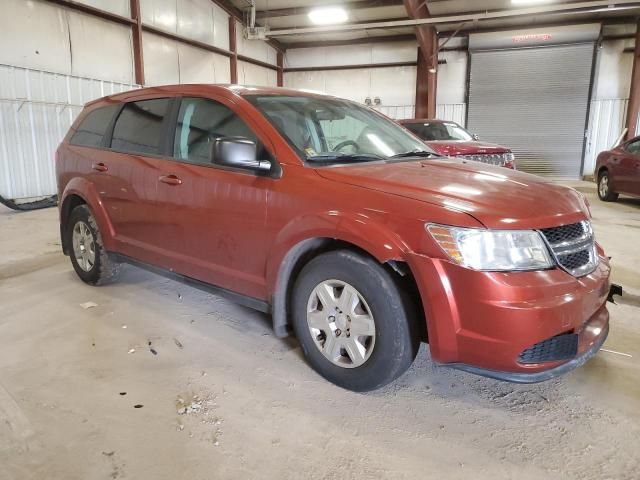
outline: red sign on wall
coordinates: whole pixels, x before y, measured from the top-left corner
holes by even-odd
[[[545,33],[541,33],[537,34],[530,34],[516,35],[512,36],[512,43],[534,42],[543,41],[548,41],[552,38],[551,34]]]

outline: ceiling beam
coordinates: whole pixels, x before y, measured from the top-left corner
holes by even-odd
[[[541,6],[478,12],[454,15],[432,16],[428,18],[421,18],[405,20],[371,22],[362,24],[336,25],[271,30],[269,36],[281,36],[320,33],[339,32],[376,29],[383,29],[403,27],[413,27],[423,25],[432,25],[513,18],[535,15],[542,16],[562,13],[566,15],[581,13],[594,13],[600,11],[612,11],[616,8],[635,9],[640,8],[640,1],[632,0],[593,0],[576,2],[568,4],[547,4]]]
[[[367,8],[375,8],[391,6],[400,6],[403,4],[402,0],[374,0],[372,1],[355,1],[331,5],[322,5],[322,8],[337,7],[342,7],[349,11],[352,11]],[[262,20],[271,18],[301,15],[306,15],[312,10],[319,7],[299,6],[301,7],[293,7],[274,9],[269,9],[261,10],[256,12],[256,19]]]

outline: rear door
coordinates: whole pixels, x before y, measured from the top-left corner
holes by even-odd
[[[127,103],[122,106],[112,127],[107,146],[101,157],[101,167],[105,169],[103,186],[100,193],[114,228],[118,251],[123,254],[146,262],[156,264],[162,262],[160,256],[164,241],[158,234],[156,199],[158,180],[162,171],[162,166],[166,159],[167,137],[166,132],[169,122],[172,100],[168,98],[151,98]]]
[[[243,137],[257,142],[260,159],[274,160],[268,139],[247,124],[253,122],[248,118],[244,120],[235,112],[235,104],[223,98],[181,98],[177,114],[173,144],[173,160],[164,162],[159,176],[171,180],[158,183],[157,197],[156,234],[163,239],[166,249],[165,253],[174,269],[182,274],[256,298],[266,299],[265,274],[267,254],[273,241],[273,235],[266,230],[267,194],[275,179],[258,175],[248,170],[226,168],[212,163],[211,151],[214,141],[220,137]]]

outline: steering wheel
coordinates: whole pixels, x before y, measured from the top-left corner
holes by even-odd
[[[339,151],[343,148],[349,146],[355,147],[354,148],[356,153],[360,152],[360,147],[357,142],[356,142],[352,140],[347,140],[338,144],[334,147],[334,151]]]

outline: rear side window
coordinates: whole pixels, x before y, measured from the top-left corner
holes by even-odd
[[[145,154],[161,154],[163,124],[168,111],[169,99],[154,99],[128,103],[124,107],[115,124],[110,148],[121,151]]]
[[[89,113],[81,122],[70,140],[71,144],[76,145],[93,147],[97,147],[101,146],[105,134],[114,115],[119,107],[119,105],[113,105],[96,109]]]
[[[223,137],[243,137],[258,143],[258,158],[267,158],[256,136],[241,118],[228,107],[215,101],[201,98],[184,98],[181,102],[174,142],[174,157],[178,159],[198,163],[211,164],[211,150],[216,139]]]

